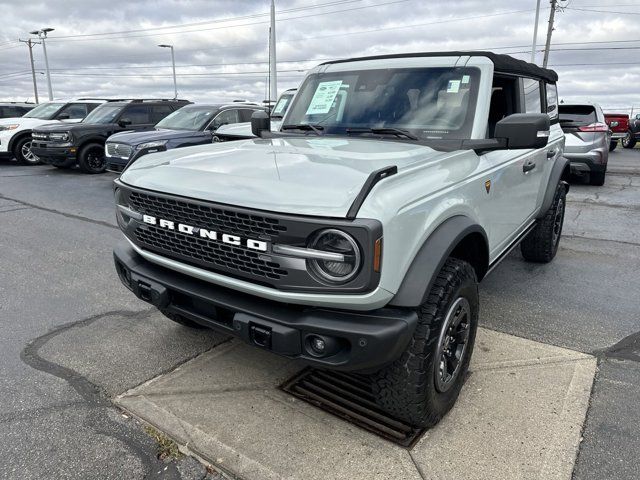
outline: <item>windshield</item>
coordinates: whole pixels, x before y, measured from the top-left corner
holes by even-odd
[[[407,132],[418,140],[441,139],[468,139],[473,125],[480,73],[477,68],[429,67],[425,68],[404,68],[322,73],[309,75],[297,95],[288,115],[283,130],[291,129],[290,125],[311,125],[326,134],[365,134],[374,129],[385,129],[384,133],[392,134],[394,129]]]
[[[102,124],[113,123],[117,117],[124,107],[123,105],[103,104],[95,109],[85,117],[82,123]]]
[[[218,109],[210,107],[199,107],[185,106],[172,113],[156,124],[156,128],[187,130],[197,131],[202,129],[211,120]]]
[[[280,97],[273,110],[271,114],[271,118],[278,119],[282,119],[287,110],[291,101],[294,96],[294,92],[290,93],[283,93]]]
[[[54,118],[52,117],[67,103],[45,103],[38,106],[26,113],[23,117],[35,118],[47,120]]]

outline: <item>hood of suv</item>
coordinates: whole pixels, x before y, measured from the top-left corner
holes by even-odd
[[[113,128],[113,124],[89,124],[80,122],[75,124],[69,124],[61,122],[58,122],[54,124],[49,124],[43,125],[37,129],[40,131],[46,132],[55,131],[60,131],[61,129],[72,132],[76,131],[81,132],[89,132],[96,131],[94,132],[107,131],[112,128]]]
[[[132,186],[192,198],[277,212],[321,216],[344,217],[369,175],[376,170],[395,165],[400,171],[414,163],[434,161],[449,154],[436,151],[426,146],[402,142],[361,139],[307,137],[297,138],[260,139],[218,143],[146,155],[130,166],[120,177],[123,182]]]
[[[135,146],[143,143],[160,140],[182,139],[185,138],[198,137],[203,135],[202,131],[183,130],[157,129],[156,130],[140,132],[127,132],[117,133],[108,138],[109,143],[110,142],[126,144]]]
[[[17,117],[13,118],[4,118],[0,120],[0,126],[11,125],[19,124],[18,130],[22,130],[27,129],[31,129],[49,124],[53,124],[57,126],[61,125],[62,122],[55,120],[46,120],[37,118],[23,117]]]

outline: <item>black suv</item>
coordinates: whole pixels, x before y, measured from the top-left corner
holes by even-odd
[[[185,106],[171,114],[156,124],[154,130],[143,132],[125,132],[117,133],[108,138],[106,144],[106,156],[107,170],[120,173],[129,164],[146,154],[177,148],[211,143],[214,132],[222,125],[249,122],[253,113],[258,110],[267,110],[257,104],[241,102],[235,102],[230,104],[219,104],[207,105],[197,104]]]
[[[102,105],[87,115],[83,121],[74,125],[47,125],[33,129],[31,150],[42,162],[61,168],[72,168],[76,163],[84,173],[101,173],[105,171],[106,165],[104,150],[105,141],[112,134],[127,130],[142,131],[151,129],[163,118],[191,102],[184,100],[152,99],[137,99],[133,100],[115,100]]]

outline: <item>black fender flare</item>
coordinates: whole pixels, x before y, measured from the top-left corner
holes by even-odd
[[[570,161],[566,158],[562,156],[559,156],[554,163],[544,195],[541,207],[537,215],[537,219],[540,219],[544,217],[551,206],[554,198],[557,186],[559,182],[568,180],[570,173]],[[565,186],[567,193],[569,190],[569,184],[565,181]]]
[[[405,307],[416,307],[425,303],[436,277],[446,261],[459,244],[467,237],[471,235],[481,236],[484,243],[483,247],[482,258],[475,267],[479,281],[488,270],[488,242],[485,230],[470,218],[463,215],[458,215],[449,218],[440,224],[425,241],[411,263],[397,292],[389,304],[390,306]]]
[[[77,148],[76,155],[80,153],[81,149],[83,149],[86,145],[94,143],[99,144],[101,144],[104,149],[106,143],[106,139],[103,137],[88,137],[90,138],[85,138],[81,140],[78,144]]]
[[[7,146],[7,152],[12,153],[16,142],[25,136],[31,136],[32,132],[32,130],[28,129],[29,130],[24,130],[12,136]]]

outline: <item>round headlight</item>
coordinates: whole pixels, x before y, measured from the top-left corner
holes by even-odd
[[[308,260],[311,271],[322,280],[326,282],[339,284],[347,282],[357,274],[361,263],[361,254],[359,246],[353,238],[348,234],[340,230],[334,229],[327,229],[319,232],[312,238],[309,244],[309,248],[324,252],[340,254],[343,258],[340,260],[332,260],[316,259]]]

